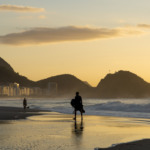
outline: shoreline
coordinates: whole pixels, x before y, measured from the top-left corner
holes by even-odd
[[[32,116],[43,115],[43,112],[49,112],[49,111],[34,109],[28,109],[24,110],[23,108],[17,107],[10,107],[0,106],[0,121],[9,121],[13,120],[26,119],[28,117]],[[102,148],[98,147],[94,149],[97,150],[149,150],[150,148],[150,139],[140,139],[137,141],[133,141],[125,143],[121,143],[117,144],[114,146],[106,148]],[[61,115],[65,115],[67,114],[63,114]],[[52,118],[53,120],[53,117]]]
[[[17,107],[10,107],[0,106],[0,121],[7,120],[11,120],[26,119],[28,117],[35,115],[42,115],[41,111],[42,112],[47,112],[45,111],[44,111],[36,109],[32,109],[28,108],[30,109],[27,108],[25,111],[23,108]]]

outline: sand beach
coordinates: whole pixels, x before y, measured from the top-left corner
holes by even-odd
[[[90,149],[100,150],[149,150],[150,144],[150,128],[149,119],[129,118],[114,117],[100,116],[93,116],[85,115],[83,121],[80,120],[80,115],[77,116],[77,120],[76,122],[72,119],[73,115],[57,113],[55,112],[43,112],[34,109],[30,109],[25,112],[22,108],[8,107],[0,107],[0,150],[13,149],[19,149],[24,150],[28,149],[37,150],[57,150],[64,150],[68,149],[73,150],[92,150]],[[127,143],[125,144],[119,144],[121,143]],[[117,146],[112,145],[116,144]],[[137,142],[130,142],[135,141]]]
[[[25,119],[27,117],[34,115],[40,115],[40,112],[42,111],[35,109],[28,109],[24,110],[23,108],[15,107],[6,107],[2,106],[4,107],[0,107],[0,120],[10,120]]]

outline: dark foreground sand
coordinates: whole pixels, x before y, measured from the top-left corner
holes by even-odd
[[[32,109],[28,109],[24,110],[23,108],[11,107],[0,107],[0,120],[12,120],[21,119],[25,119],[27,117],[35,115],[40,115],[40,110]]]
[[[97,150],[150,150],[150,140],[149,139],[146,139],[142,140],[134,142],[122,144],[116,145],[115,147],[107,148],[100,148]]]

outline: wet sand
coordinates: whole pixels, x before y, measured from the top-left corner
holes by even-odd
[[[0,150],[13,149],[20,149],[24,150],[28,149],[37,150],[57,150],[55,149],[66,150],[68,149],[73,150],[89,150],[93,149],[98,150],[150,150],[150,122],[148,119],[130,118],[109,117],[103,116],[85,116],[82,122],[78,114],[77,119],[76,123],[73,119],[73,115],[70,115],[52,112],[42,112],[38,110],[30,109],[26,110],[26,113],[22,108],[4,107],[0,107]],[[113,145],[111,144],[117,144],[117,146],[110,147]],[[127,143],[125,144],[118,144],[120,143]],[[23,120],[21,119],[27,118],[27,119]],[[5,122],[1,121],[5,119]],[[138,141],[136,142],[130,142],[132,141]],[[140,140],[145,139],[147,140]]]
[[[34,115],[40,115],[41,110],[40,112],[40,110],[32,109],[28,109],[28,107],[25,111],[23,108],[13,107],[0,107],[0,120],[12,120],[21,119],[25,119],[27,117]]]

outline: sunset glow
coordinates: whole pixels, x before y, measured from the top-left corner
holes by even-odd
[[[150,36],[150,23],[149,19],[150,9],[150,2],[146,0],[141,1],[141,0],[124,1],[116,0],[78,0],[74,1],[70,0],[56,1],[39,1],[33,0],[29,1],[21,0],[23,1],[13,0],[15,1],[2,0],[0,3],[0,16],[1,20],[0,29],[0,56],[4,59],[13,67],[16,72],[29,78],[30,79],[35,81],[53,76],[63,74],[70,74],[74,75],[78,78],[89,83],[93,86],[97,86],[98,82],[108,73],[113,73],[119,70],[128,70],[142,77],[145,81],[150,82],[150,64],[149,60],[150,54],[150,46],[149,42]]]

